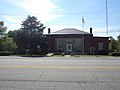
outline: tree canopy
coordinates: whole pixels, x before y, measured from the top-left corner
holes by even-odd
[[[16,43],[13,41],[13,39],[6,36],[1,38],[0,39],[0,51],[8,51],[12,53],[14,53],[17,47]]]
[[[28,16],[27,19],[24,20],[21,25],[22,25],[22,26],[21,30],[26,34],[38,34],[42,36],[43,32],[43,31],[46,27],[41,23],[39,23],[41,22],[36,20],[38,19],[34,16]]]
[[[111,36],[110,35],[110,39],[109,48],[110,52],[119,51],[120,49],[120,36],[118,36],[118,40],[116,40]]]
[[[8,37],[13,38],[14,42],[17,42],[17,34],[18,30],[13,30],[15,31],[9,31],[8,33]]]
[[[24,52],[27,50],[30,50],[31,55],[37,52],[40,52],[42,49],[41,45],[43,42],[44,37],[43,34],[43,30],[47,27],[43,26],[45,25],[43,24],[39,21],[37,19],[35,16],[28,16],[27,19],[26,19],[23,21],[22,22],[21,27],[17,34],[17,36],[19,48],[22,48],[22,50],[26,50]]]

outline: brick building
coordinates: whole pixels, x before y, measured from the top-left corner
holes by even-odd
[[[92,33],[92,28],[90,28],[90,33],[79,30],[72,28],[65,28],[67,29],[63,29],[52,33],[50,33],[50,29],[48,30],[48,34],[46,34],[46,42],[48,46],[49,50],[49,52],[51,52],[58,53],[63,52],[68,54],[73,52],[79,54],[108,54],[108,46],[109,42],[108,37],[94,37]]]

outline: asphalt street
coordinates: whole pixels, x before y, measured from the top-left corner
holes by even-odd
[[[27,57],[9,56],[0,56],[0,90],[120,90],[120,57],[100,56],[88,56],[72,57],[68,56],[64,57]]]

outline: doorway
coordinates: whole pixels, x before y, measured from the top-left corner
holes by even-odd
[[[67,44],[67,52],[72,52],[72,44]]]

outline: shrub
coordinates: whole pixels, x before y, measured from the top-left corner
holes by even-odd
[[[108,51],[104,50],[98,50],[100,51],[94,53],[97,55],[108,55],[110,53]]]
[[[111,55],[114,56],[120,56],[120,52],[111,52]]]
[[[11,52],[7,51],[0,51],[0,56],[7,56],[11,55]]]

